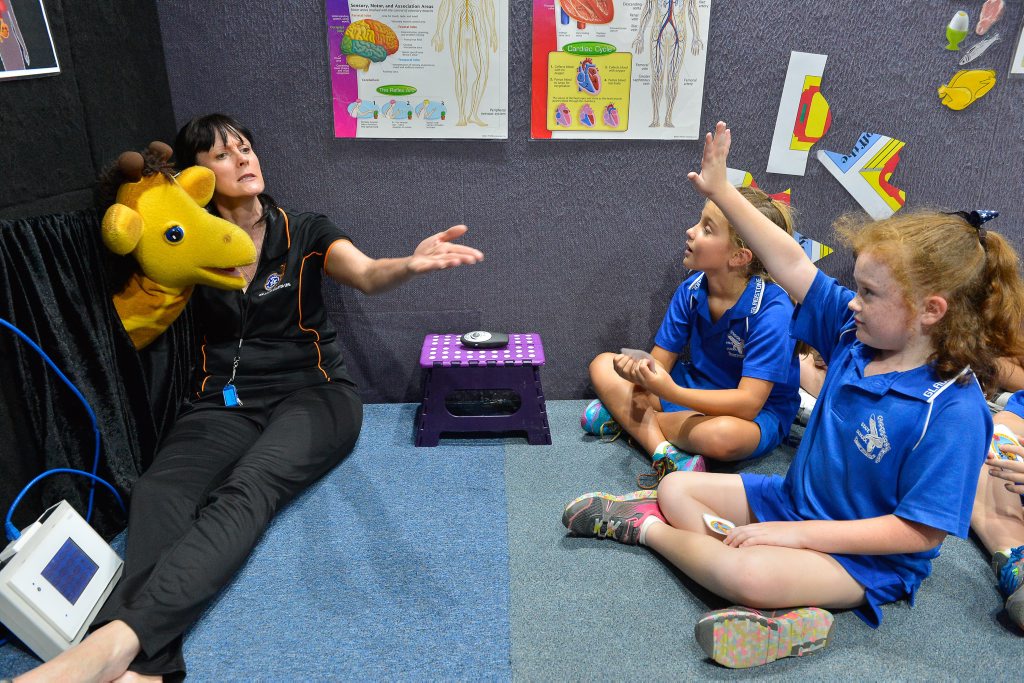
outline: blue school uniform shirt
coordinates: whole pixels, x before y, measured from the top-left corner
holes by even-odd
[[[696,272],[677,288],[655,339],[655,345],[677,354],[688,347],[690,360],[677,363],[671,373],[677,384],[696,389],[736,389],[742,376],[773,382],[774,386],[762,410],[771,412],[778,418],[781,429],[788,431],[799,406],[799,363],[789,330],[794,308],[790,299],[782,288],[759,277],[752,277],[737,302],[716,321],[712,323],[708,302],[708,286],[703,272]]]
[[[1010,412],[1024,419],[1024,391],[1018,391],[1011,396],[1006,405],[1005,410]]]
[[[940,380],[930,364],[906,371],[864,377],[864,369],[876,352],[856,339],[853,314],[847,306],[855,294],[819,271],[795,317],[792,334],[814,346],[829,365],[824,384],[782,489],[802,519],[849,520],[872,518],[891,514],[965,538],[968,531],[977,481],[993,431],[991,415],[979,385],[966,368],[967,381]],[[853,578],[868,584],[895,574],[904,591],[889,598],[913,597],[939,553],[939,547],[925,552],[855,557],[858,570],[872,575]],[[849,570],[853,563],[844,562],[844,555],[837,554],[835,558]],[[872,615],[880,622],[881,614],[871,600]]]

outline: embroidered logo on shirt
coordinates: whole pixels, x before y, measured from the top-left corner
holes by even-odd
[[[867,424],[861,422],[861,429],[856,432],[855,444],[858,450],[866,457],[876,462],[880,462],[884,455],[892,449],[886,433],[883,416],[872,414]]]
[[[285,264],[282,264],[277,272],[273,273],[267,277],[264,287],[267,292],[272,291],[280,285],[284,275],[285,269]]]
[[[282,281],[285,274],[286,264],[281,264],[278,271],[269,275],[265,281],[264,288],[267,291],[257,294],[261,297],[280,289],[291,287],[291,283]]]
[[[730,357],[739,358],[743,358],[745,341],[734,331],[730,331],[727,336],[726,341],[726,351]]]

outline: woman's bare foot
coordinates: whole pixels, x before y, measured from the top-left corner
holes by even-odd
[[[90,635],[80,643],[40,666],[15,679],[15,683],[47,683],[57,681],[77,681],[93,683],[107,683],[123,675],[140,650],[140,643],[136,634],[124,621],[116,620],[102,627]]]

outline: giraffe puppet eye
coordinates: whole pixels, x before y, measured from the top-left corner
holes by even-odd
[[[167,242],[174,244],[178,244],[184,239],[185,233],[184,229],[177,224],[166,229],[164,236]]]

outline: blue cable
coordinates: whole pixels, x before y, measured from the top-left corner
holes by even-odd
[[[97,476],[84,471],[67,468],[56,468],[46,471],[36,477],[22,489],[12,504],[5,521],[5,529],[9,540],[14,540],[20,537],[20,532],[13,524],[11,520],[15,509],[29,489],[42,479],[51,475],[61,473],[65,473],[76,474],[88,477],[105,486],[113,493],[122,511],[127,514],[122,500],[117,492],[112,485]]]
[[[6,517],[5,528],[8,539],[13,540],[19,537],[20,533],[11,521],[14,511],[24,495],[35,483],[47,476],[57,473],[72,473],[90,477],[93,481],[90,488],[86,518],[87,523],[91,518],[95,492],[95,482],[101,483],[112,491],[122,511],[126,511],[124,505],[117,491],[108,483],[97,476],[100,454],[100,433],[96,416],[89,403],[78,389],[57,366],[41,347],[19,329],[4,319],[0,317],[0,325],[9,329],[21,338],[40,354],[44,360],[50,367],[71,390],[84,406],[91,420],[94,434],[94,461],[92,473],[72,469],[62,468],[47,471],[38,476],[25,486],[12,504]]]

